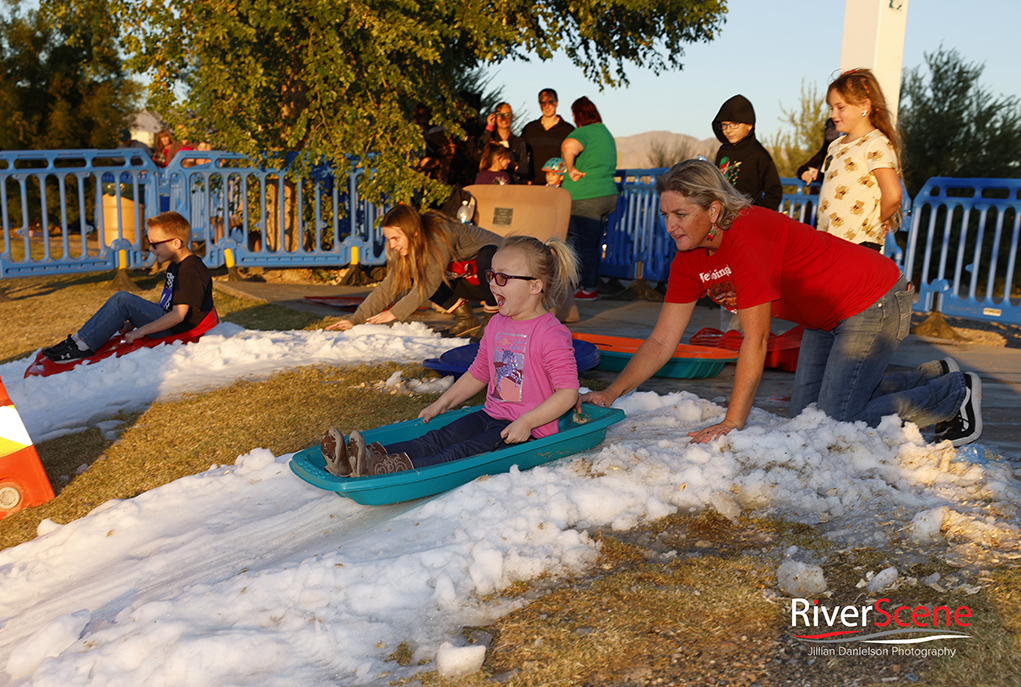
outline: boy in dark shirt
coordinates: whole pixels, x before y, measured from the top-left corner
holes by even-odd
[[[739,192],[750,197],[754,205],[777,210],[782,200],[783,191],[778,172],[774,162],[768,152],[757,140],[754,133],[755,117],[753,106],[744,96],[735,95],[722,105],[712,124],[713,131],[723,144],[716,155],[716,164],[724,175]]]
[[[187,220],[177,212],[166,212],[146,220],[149,248],[159,262],[169,261],[164,288],[159,303],[153,303],[133,294],[122,292],[115,293],[85,324],[76,334],[69,336],[62,342],[41,352],[53,362],[69,362],[91,356],[116,333],[123,332],[126,343],[131,343],[141,337],[160,338],[188,331],[196,327],[213,308],[211,276],[200,258],[190,251],[191,228]]]

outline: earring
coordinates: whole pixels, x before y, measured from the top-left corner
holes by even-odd
[[[716,238],[717,234],[715,221],[714,221],[709,232],[708,231],[707,237],[710,241]]]
[[[867,115],[867,111],[862,111],[861,115],[862,117],[866,117]]]

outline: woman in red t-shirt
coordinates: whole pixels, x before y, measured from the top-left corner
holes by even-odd
[[[883,417],[895,414],[920,426],[936,423],[937,439],[949,439],[957,446],[976,440],[981,432],[981,381],[975,373],[962,373],[953,358],[929,362],[908,373],[884,375],[900,341],[908,333],[912,296],[894,262],[878,253],[814,229],[771,210],[751,206],[750,200],[736,191],[714,165],[700,159],[679,163],[657,181],[661,213],[679,252],[672,263],[666,300],[653,331],[618,377],[606,390],[583,395],[582,399],[605,406],[648,379],[673,355],[699,298],[703,293],[739,315],[744,337],[739,353],[733,391],[724,421],[691,433],[692,442],[703,443],[744,427],[761,380],[772,316],[806,326],[791,396],[792,418],[812,403],[838,421],[863,421],[875,427]]]

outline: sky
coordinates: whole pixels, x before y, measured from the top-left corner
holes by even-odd
[[[596,449],[523,472],[513,469],[427,500],[388,506],[362,506],[302,482],[288,467],[289,457],[252,445],[234,460],[127,499],[104,502],[83,518],[62,524],[43,519],[33,540],[0,552],[0,684],[9,687],[89,684],[110,687],[193,687],[381,684],[435,668],[471,670],[481,664],[479,647],[463,646],[462,627],[481,627],[528,602],[523,597],[502,601],[498,592],[515,583],[580,572],[595,562],[600,545],[588,528],[625,531],[677,512],[696,512],[711,507],[727,517],[771,514],[813,526],[837,546],[870,546],[888,550],[887,564],[901,567],[895,585],[928,585],[939,594],[977,592],[974,570],[918,580],[905,574],[912,556],[937,556],[956,565],[992,566],[991,557],[1017,551],[1021,531],[1012,515],[1021,500],[1021,487],[1008,462],[978,458],[985,452],[926,443],[918,429],[890,417],[878,427],[835,422],[813,408],[792,420],[754,409],[745,429],[706,445],[691,445],[687,432],[721,419],[726,408],[681,391],[631,393],[613,403],[627,414]],[[223,323],[192,345],[157,346],[43,378],[23,378],[25,359],[0,365],[0,377],[34,440],[98,425],[113,441],[121,430],[117,412],[244,377],[259,378],[296,365],[422,360],[466,341],[441,337],[421,323],[359,326],[347,332],[311,331],[265,332]],[[819,563],[812,552],[763,542],[762,557],[776,566]],[[408,668],[383,660],[404,641],[414,655]],[[686,551],[664,550],[658,563],[690,555]],[[780,583],[762,592],[776,598],[791,595]],[[412,381],[393,377],[388,385],[411,387]],[[860,585],[880,570],[862,568]],[[851,581],[839,593],[856,594]]]
[[[717,40],[686,47],[683,70],[655,75],[649,70],[629,69],[630,88],[601,91],[563,56],[544,64],[540,61],[508,63],[493,67],[493,84],[504,84],[504,95],[513,106],[528,104],[530,118],[538,117],[537,86],[557,89],[561,114],[570,116],[570,103],[584,94],[594,101],[610,131],[618,137],[658,130],[687,134],[699,139],[712,138],[711,122],[723,101],[740,92],[750,99],[756,110],[758,139],[765,140],[780,130],[781,103],[787,110],[798,106],[802,82],[822,90],[838,74],[845,5],[841,0],[728,0],[728,17]],[[985,0],[964,4],[947,0],[904,0],[908,7],[903,66],[907,68],[924,65],[924,54],[937,51],[941,47],[957,49],[966,62],[986,63],[981,83],[995,94],[1021,96],[1021,73],[1017,68],[1017,27],[1021,22],[1021,4],[1015,0]]]

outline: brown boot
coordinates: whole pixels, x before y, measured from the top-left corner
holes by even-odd
[[[342,434],[331,426],[324,435],[321,442],[321,450],[325,463],[326,470],[331,474],[338,477],[351,477],[352,468],[348,459],[347,444]]]
[[[455,324],[448,330],[447,335],[454,337],[469,336],[478,331],[482,326],[471,307],[466,300],[462,300],[453,313],[456,318]]]
[[[375,475],[379,475],[409,470],[413,470],[414,466],[406,453],[391,454],[385,453],[374,452],[367,452],[369,474]]]
[[[360,477],[368,474],[366,471],[366,447],[364,439],[358,430],[350,432],[348,441],[347,450],[351,472],[350,476],[355,477]]]

